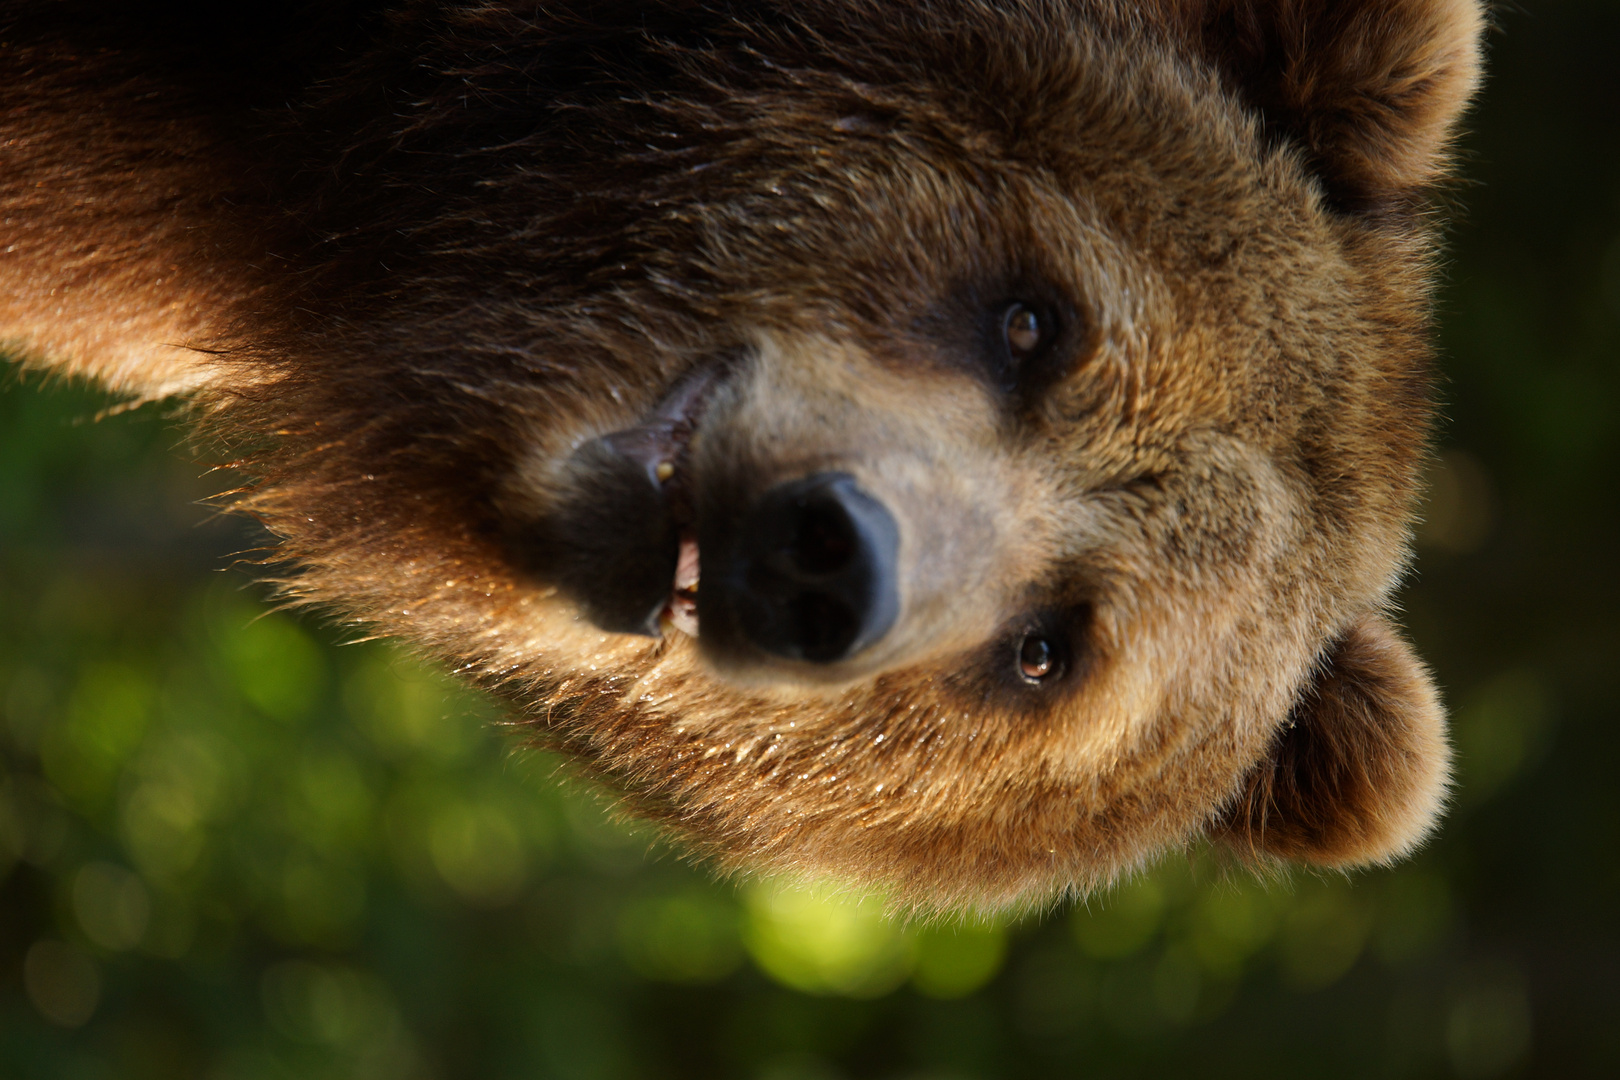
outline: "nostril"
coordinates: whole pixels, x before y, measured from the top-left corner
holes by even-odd
[[[836,661],[848,653],[861,628],[859,618],[849,605],[838,597],[826,592],[801,594],[789,603],[794,632],[802,659],[820,663]]]
[[[784,553],[790,565],[801,574],[810,577],[831,575],[847,568],[858,553],[858,542],[854,525],[846,509],[836,500],[820,499],[809,505],[800,505],[797,526],[793,531],[790,546]]]

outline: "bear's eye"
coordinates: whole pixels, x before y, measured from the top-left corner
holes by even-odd
[[[1037,310],[1025,303],[1017,302],[1008,307],[1003,317],[1003,335],[1010,354],[1015,361],[1022,361],[1036,354],[1051,336],[1047,322]]]
[[[1008,301],[992,311],[994,343],[992,347],[992,378],[1006,392],[1037,390],[1050,373],[1046,371],[1048,355],[1052,353],[1059,334],[1058,321],[1048,306],[1029,300]]]
[[[1046,680],[1056,673],[1059,667],[1058,654],[1051,641],[1047,638],[1032,634],[1026,636],[1021,640],[1018,651],[1018,663],[1020,672],[1024,679],[1032,683]]]

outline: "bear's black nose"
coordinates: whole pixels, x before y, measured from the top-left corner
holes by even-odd
[[[895,519],[881,503],[860,489],[853,477],[844,473],[820,473],[770,489],[738,523],[734,561],[714,581],[707,568],[699,599],[700,615],[715,586],[723,594],[712,599],[732,608],[735,628],[754,646],[774,656],[830,664],[856,654],[880,639],[894,625],[899,607],[897,571],[899,539]]]

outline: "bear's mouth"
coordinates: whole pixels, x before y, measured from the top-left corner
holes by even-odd
[[[661,617],[661,623],[694,638],[698,636],[697,594],[700,575],[699,549],[695,536],[688,532],[681,535],[671,597]]]
[[[708,403],[730,366],[723,359],[701,364],[677,378],[642,422],[584,443],[572,457],[581,485],[560,510],[554,531],[564,550],[560,584],[581,602],[589,618],[604,630],[661,636],[670,628],[694,637],[698,635],[697,594],[700,573],[690,449]]]
[[[664,505],[678,539],[675,568],[668,598],[656,621],[660,630],[671,628],[695,638],[699,635],[697,601],[701,564],[695,524],[694,495],[690,466],[690,446],[711,397],[724,372],[725,365],[717,361],[692,369],[676,381],[644,424],[609,437],[623,436],[642,449],[630,451],[650,465],[649,477],[664,492]]]

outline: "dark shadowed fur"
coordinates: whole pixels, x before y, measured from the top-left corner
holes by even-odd
[[[722,865],[878,884],[915,906],[1010,906],[1093,886],[1205,833],[1247,854],[1338,866],[1392,859],[1421,841],[1438,815],[1449,767],[1443,716],[1427,675],[1386,619],[1402,568],[1429,417],[1430,192],[1479,71],[1480,8],[1470,0],[823,1],[747,4],[664,2],[294,6],[249,28],[195,18],[211,6],[6,3],[0,64],[0,338],[27,361],[93,377],[138,398],[186,394],[203,429],[235,448],[254,484],[238,503],[282,539],[291,595],[410,642],[508,699],[533,732]],[[780,659],[725,637],[718,583],[696,600],[709,634],[638,637],[592,626],[596,534],[673,561],[677,533],[720,553],[768,490],[821,474],[848,475],[898,522],[901,616],[877,644],[823,665]],[[611,526],[638,497],[596,487],[593,440],[646,427],[683,378],[708,378],[701,403],[670,426],[672,518],[626,540]],[[1041,348],[1009,358],[1003,320],[1012,303],[1040,313]],[[1045,647],[1046,675],[1020,676],[1023,647]]]

